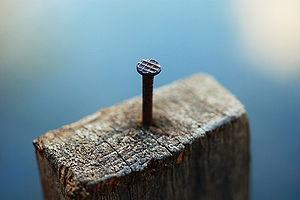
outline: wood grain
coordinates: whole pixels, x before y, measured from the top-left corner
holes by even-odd
[[[154,91],[153,114],[154,124],[148,130],[141,127],[142,101],[140,97],[133,98],[122,103],[100,111],[77,122],[49,132],[34,141],[43,187],[45,199],[207,199],[248,199],[249,171],[249,131],[247,115],[243,105],[231,94],[219,84],[210,75],[198,74],[189,78],[175,82]]]

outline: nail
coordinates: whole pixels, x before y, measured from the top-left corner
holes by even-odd
[[[143,116],[142,120],[143,126],[150,126],[152,123],[152,116],[153,88],[153,84],[154,76],[155,76],[161,72],[161,67],[159,63],[156,60],[152,59],[144,59],[137,63],[137,69],[138,73],[142,75],[143,81]]]

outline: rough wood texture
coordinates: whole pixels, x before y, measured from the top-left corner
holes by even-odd
[[[44,192],[45,199],[248,199],[249,165],[249,133],[247,114],[242,104],[232,95],[208,75],[198,74],[187,79],[179,81],[154,91],[154,125],[146,130],[141,127],[141,98],[137,97],[98,112],[75,123],[47,133],[34,141]]]

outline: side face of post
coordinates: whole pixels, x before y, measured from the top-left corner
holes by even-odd
[[[150,76],[143,76],[143,114],[143,126],[150,126],[152,123],[152,113],[153,95],[153,84],[154,76],[148,75]]]

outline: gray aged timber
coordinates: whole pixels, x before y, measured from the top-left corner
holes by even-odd
[[[249,171],[249,133],[247,114],[242,104],[231,94],[208,75],[199,74],[158,89],[154,91],[153,126],[146,130],[141,127],[142,101],[140,97],[133,98],[115,106],[102,110],[75,123],[47,133],[34,141],[43,187],[45,199],[248,199]]]

